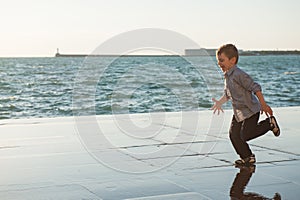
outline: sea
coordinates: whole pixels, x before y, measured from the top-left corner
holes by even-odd
[[[223,94],[224,84],[223,74],[218,67],[215,58],[210,56],[192,57],[170,56],[122,56],[118,57],[57,57],[13,58],[0,58],[0,119],[38,118],[80,115],[104,115],[134,113],[165,112],[172,112],[206,110],[210,109],[212,105],[212,98],[218,98]],[[273,55],[259,56],[240,56],[238,66],[245,71],[257,82],[262,86],[265,99],[271,107],[281,107],[300,106],[300,55]],[[232,104],[228,103],[223,107],[230,109]]]

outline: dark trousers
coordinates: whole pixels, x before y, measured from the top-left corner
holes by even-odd
[[[243,160],[253,154],[247,142],[248,141],[263,135],[271,129],[270,124],[268,119],[262,121],[258,123],[259,117],[259,112],[241,122],[237,122],[234,116],[233,116],[230,129],[229,132],[231,142],[235,150],[240,156]]]

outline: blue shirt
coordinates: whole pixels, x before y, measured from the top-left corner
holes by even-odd
[[[250,117],[260,111],[261,107],[259,102],[254,93],[261,91],[261,87],[258,83],[254,82],[252,78],[245,72],[236,66],[235,66],[228,70],[225,74],[225,84],[224,91],[227,99],[232,101],[233,110],[235,118],[238,123]]]

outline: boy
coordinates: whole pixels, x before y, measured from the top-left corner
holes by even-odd
[[[213,97],[214,104],[211,109],[215,112],[218,111],[218,115],[222,111],[223,113],[222,105],[229,100],[231,100],[234,114],[229,131],[230,140],[235,150],[240,157],[240,159],[235,161],[235,165],[250,165],[256,163],[255,157],[246,141],[248,141],[263,135],[271,129],[276,137],[280,135],[280,130],[275,118],[272,110],[266,103],[262,94],[260,85],[252,80],[250,76],[239,68],[237,66],[239,56],[237,48],[231,44],[227,44],[222,46],[217,50],[216,55],[219,67],[221,68],[224,73],[225,79],[224,95],[218,100]],[[262,115],[264,111],[268,118],[258,123],[260,110]]]

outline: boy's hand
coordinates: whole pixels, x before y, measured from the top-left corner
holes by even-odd
[[[264,111],[267,117],[274,115],[273,114],[273,112],[271,108],[269,108],[271,107],[267,105],[264,99],[263,95],[261,91],[258,91],[255,93],[259,100],[261,107],[261,113],[262,115]]]
[[[261,107],[261,113],[262,115],[264,111],[266,115],[268,117],[273,115],[273,111],[272,111],[271,107],[266,104],[262,104]]]
[[[218,112],[218,116],[220,114],[220,110],[222,112],[224,112],[222,108],[222,103],[214,98],[212,98],[212,102],[213,100],[215,102],[213,106],[212,105],[211,110],[214,110],[213,114],[214,112],[214,115],[217,110]]]

